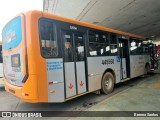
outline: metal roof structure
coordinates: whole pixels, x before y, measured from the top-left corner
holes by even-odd
[[[44,0],[43,9],[43,11],[58,15],[77,20],[94,24],[101,26],[110,28],[127,32],[144,36],[151,37],[160,36],[160,0]]]

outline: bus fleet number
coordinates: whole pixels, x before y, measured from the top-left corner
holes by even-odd
[[[114,59],[108,59],[106,60],[102,60],[102,64],[104,65],[108,64],[106,65],[110,64],[114,64]]]

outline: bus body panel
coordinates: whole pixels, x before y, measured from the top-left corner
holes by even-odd
[[[4,56],[3,54],[4,68],[4,72],[5,76],[10,83],[14,85],[21,86],[23,86],[23,82],[22,82],[27,73],[26,72],[26,68],[25,63],[26,65],[25,54],[25,49],[23,49],[25,45],[24,40],[25,38],[23,33],[24,23],[24,16],[22,15],[20,16],[18,16],[9,22],[4,28],[2,32],[3,44],[3,50]]]
[[[64,90],[64,79],[63,64],[63,60],[60,58],[56,59],[48,59],[46,60],[47,70],[46,68],[47,74],[48,90],[48,102],[63,102],[65,101]]]
[[[85,63],[84,61],[79,61],[81,62],[76,62],[76,69],[77,73],[80,73],[78,74],[77,75],[77,84],[78,94],[79,94],[83,93],[87,91],[87,90],[86,86],[87,88],[86,83],[86,76]]]
[[[46,59],[42,57],[40,49],[39,32],[39,19],[43,16],[42,12],[35,11],[31,11],[28,13],[26,13],[26,37],[28,38],[26,38],[28,54],[28,68],[30,68],[29,71],[29,78],[27,79],[30,79],[30,75],[34,75],[36,76],[37,86],[38,86],[36,92],[37,90],[37,102],[48,102],[48,89],[47,73],[46,69],[47,71]],[[30,87],[29,85],[28,87]],[[38,32],[35,32],[36,31]],[[33,87],[34,89],[34,86]]]
[[[122,58],[121,60],[122,62],[122,66],[121,73],[122,71],[121,79],[124,79],[127,78],[127,73],[126,62],[126,58]],[[123,77],[124,78],[122,78],[122,77]]]
[[[120,63],[116,56],[108,56],[106,57],[89,57],[87,58],[88,60],[87,59],[88,63],[88,73],[89,77],[88,81],[89,87],[89,92],[95,91],[101,89],[101,82],[103,75],[106,70],[110,70],[109,69],[114,71],[115,75],[115,83],[121,82],[120,81]],[[106,61],[107,62],[103,64],[102,61]]]
[[[22,87],[20,87],[10,84],[6,79],[5,77],[4,81],[5,85],[5,90],[15,96],[19,98],[22,98]]]
[[[19,97],[20,98],[24,101],[29,102],[48,102],[48,84],[46,80],[47,79],[46,64],[46,59],[42,58],[41,53],[40,55],[39,43],[40,42],[35,39],[39,39],[39,33],[38,33],[34,31],[38,31],[38,21],[41,16],[42,18],[42,13],[40,12],[34,11],[32,11],[25,13],[25,16],[21,14],[19,15],[22,16],[22,42],[19,44],[22,44],[21,49],[22,47],[22,54],[24,71],[25,75],[24,73],[25,76],[27,71],[28,73],[28,78],[26,77],[24,85],[18,87],[18,86],[12,87],[14,86],[10,83],[8,81],[7,77],[5,77],[5,89],[12,94]],[[4,55],[15,53],[15,49],[16,50],[21,47],[17,47],[11,51],[3,51]],[[40,64],[36,64],[37,62],[38,60]],[[26,49],[27,51],[27,56],[26,54]],[[28,65],[28,69],[26,68]],[[5,66],[4,69],[5,71]],[[26,35],[26,39],[25,37]],[[26,43],[26,47],[25,45]]]
[[[24,73],[23,68],[24,64],[22,60],[23,60],[22,49],[21,47],[18,51],[14,52],[14,54],[10,53],[12,54],[5,54],[4,57],[4,73],[8,81],[9,82],[14,85],[21,86],[23,86],[24,83],[22,81],[25,76]],[[19,59],[20,63],[19,62],[20,66],[18,67],[11,67],[12,65],[11,61],[14,59]]]
[[[66,98],[68,98],[76,95],[77,94],[76,91],[76,82],[75,69],[74,62],[68,62],[64,63],[65,78],[66,92]]]
[[[145,66],[147,62],[148,64],[150,60],[150,56],[148,55],[131,55],[130,58],[130,62],[131,74],[131,78],[132,78],[145,74]]]
[[[16,86],[11,84],[5,79],[5,90],[10,93],[22,99],[22,100],[28,102],[26,101],[31,102],[40,102],[38,101],[37,86],[37,76],[35,75],[30,75],[29,79],[27,80],[23,86],[23,87]]]
[[[26,19],[24,14],[21,14],[17,17],[21,17],[21,29],[20,27],[15,29],[15,32],[11,37],[14,37],[14,35],[18,38],[19,38],[19,44],[13,42],[6,50],[5,45],[6,39],[5,35],[5,31],[3,31],[3,39],[4,47],[3,51],[4,55],[4,63],[5,83],[5,87],[6,91],[20,98],[25,101],[32,102],[40,102],[38,101],[37,86],[37,76],[30,74],[27,80],[27,77],[28,71],[27,67],[28,63],[27,56],[29,56],[31,54],[27,55],[26,52],[27,48],[31,48],[26,45],[26,34],[28,39],[30,35],[30,32],[26,33],[26,27],[26,25],[28,29],[30,25],[30,22],[28,25],[28,20]],[[11,24],[10,22],[5,26],[10,25],[16,25],[11,20]],[[16,32],[18,31],[22,33],[22,35],[23,36],[19,37],[21,34],[19,33],[17,34]],[[24,85],[23,79],[24,81],[26,76],[26,80]],[[11,28],[10,32],[11,31],[13,30],[14,33],[14,29]],[[29,38],[27,42],[31,42]],[[12,47],[11,49],[9,48],[11,45],[11,48],[13,44],[13,49]],[[27,18],[30,19],[29,15],[28,16]],[[12,42],[12,39],[8,40]],[[31,69],[34,69],[34,66],[32,66],[33,68]],[[15,16],[15,18],[13,20],[17,18]],[[31,13],[27,13],[29,14]],[[8,27],[7,29],[9,29]],[[12,61],[14,62],[11,62]]]

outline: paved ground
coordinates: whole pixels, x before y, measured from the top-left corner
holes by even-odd
[[[46,111],[103,111],[101,110],[108,111],[114,111],[119,110],[117,111],[128,110],[159,110],[160,112],[160,90],[160,82],[159,75],[153,75],[143,78],[139,77],[129,81],[122,84],[117,84],[113,93],[109,95],[96,95],[91,93],[72,100],[68,101],[64,103],[54,104],[43,103],[36,104],[26,103],[21,101],[17,98],[5,92],[3,87],[0,88],[0,111],[12,111],[10,110],[19,111],[41,111],[39,110]],[[18,118],[11,118],[8,120],[15,120]],[[73,119],[71,118],[57,118],[60,119]],[[83,118],[73,118],[76,119],[85,119]],[[54,118],[47,118],[48,119],[49,120]],[[106,119],[104,118],[98,118],[101,119]],[[46,118],[42,118],[41,117],[42,120]],[[89,118],[84,118],[87,119]],[[128,118],[131,119],[133,118]]]
[[[95,105],[88,109],[86,110],[89,111],[159,111],[159,117],[149,117],[131,118],[119,118],[117,119],[120,120],[127,120],[131,119],[136,120],[134,119],[140,120],[138,119],[145,120],[150,120],[154,119],[156,120],[160,120],[160,75],[154,75],[154,76],[146,78],[140,82],[136,85],[131,88],[124,91],[109,98]],[[116,118],[110,117],[112,118],[107,118],[107,120],[115,120],[118,118]],[[82,118],[77,118],[75,119],[81,120]],[[106,119],[102,117],[98,119]],[[89,118],[83,118],[83,119],[87,120]],[[147,112],[150,113],[154,113],[152,112]],[[114,112],[113,113],[114,115]]]

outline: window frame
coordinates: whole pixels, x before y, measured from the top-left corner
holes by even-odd
[[[62,46],[63,56],[63,61],[66,62],[74,62],[75,61],[74,58],[74,44],[73,37],[73,33],[69,31],[64,31],[63,34]],[[67,42],[66,37],[65,39],[65,35],[70,35],[71,38],[69,39],[71,40],[70,43],[72,47],[73,48],[69,48],[71,49],[71,54],[72,52],[71,57],[72,55],[71,59],[67,60],[65,58],[65,42]]]
[[[58,48],[59,44],[57,38],[57,28],[56,24],[54,20],[47,18],[43,18],[43,17],[39,19],[38,24],[38,30],[39,38],[40,52],[41,56],[46,59],[57,58],[59,57],[59,46]],[[40,31],[41,32],[40,28],[41,26],[41,22],[44,21],[51,22],[53,27],[53,31],[54,39],[56,42],[56,47],[57,45],[56,49],[58,50],[56,50],[57,54],[56,56],[47,57],[42,54],[42,46],[41,35]]]
[[[144,39],[140,41],[142,41],[143,53],[143,55],[149,55],[149,48],[148,44],[143,44],[143,41],[146,41]],[[145,49],[147,48],[147,53]]]
[[[88,52],[87,53],[89,57],[97,57],[106,56],[110,56],[110,52],[108,55],[102,54],[99,55],[98,52],[97,55],[90,55],[90,49],[89,51],[90,44],[96,44],[96,47],[98,43],[100,45],[106,45],[110,46],[110,33],[105,31],[94,29],[89,29],[88,32]],[[93,42],[92,39],[90,43],[90,33],[97,33],[94,35],[98,34],[99,36],[97,42]],[[101,36],[106,35],[107,39],[106,37],[107,41],[106,43],[102,42],[104,43],[100,42],[103,37]],[[97,52],[97,48],[96,49]]]
[[[110,42],[109,47],[110,45],[110,56],[115,56],[119,55],[118,49],[119,51],[119,47],[118,36],[117,38],[118,34],[114,33],[110,33],[109,38]],[[111,45],[116,45],[117,51],[118,52],[112,53],[111,52]],[[111,40],[112,35],[115,36],[115,41],[113,42],[117,42],[112,44],[112,42],[111,44],[112,38]]]
[[[137,44],[139,40],[136,38],[130,38],[129,40],[130,48],[129,46],[130,54],[131,55],[139,55],[141,54],[137,54],[139,53],[139,50]],[[131,47],[134,47],[132,46],[131,45],[132,41],[135,41],[136,45],[134,45],[138,48],[134,49],[137,50],[133,52],[133,50],[131,50]],[[137,52],[137,51],[138,51],[138,52]]]
[[[75,33],[77,34],[74,34],[74,37],[75,42],[74,40],[75,43],[74,42],[75,45],[75,49],[74,47],[75,51],[75,58],[76,62],[85,61],[85,51],[86,53],[85,47],[84,34],[79,33]],[[78,58],[79,54],[78,56],[79,52],[78,47],[77,40],[75,40],[76,38],[75,37],[76,35],[77,37],[80,36],[82,37],[82,40],[81,40],[83,47],[82,46],[83,51],[82,54],[84,55],[82,55],[79,57]],[[80,47],[81,47],[81,46],[80,45]],[[83,57],[83,58],[82,59],[82,57]]]

